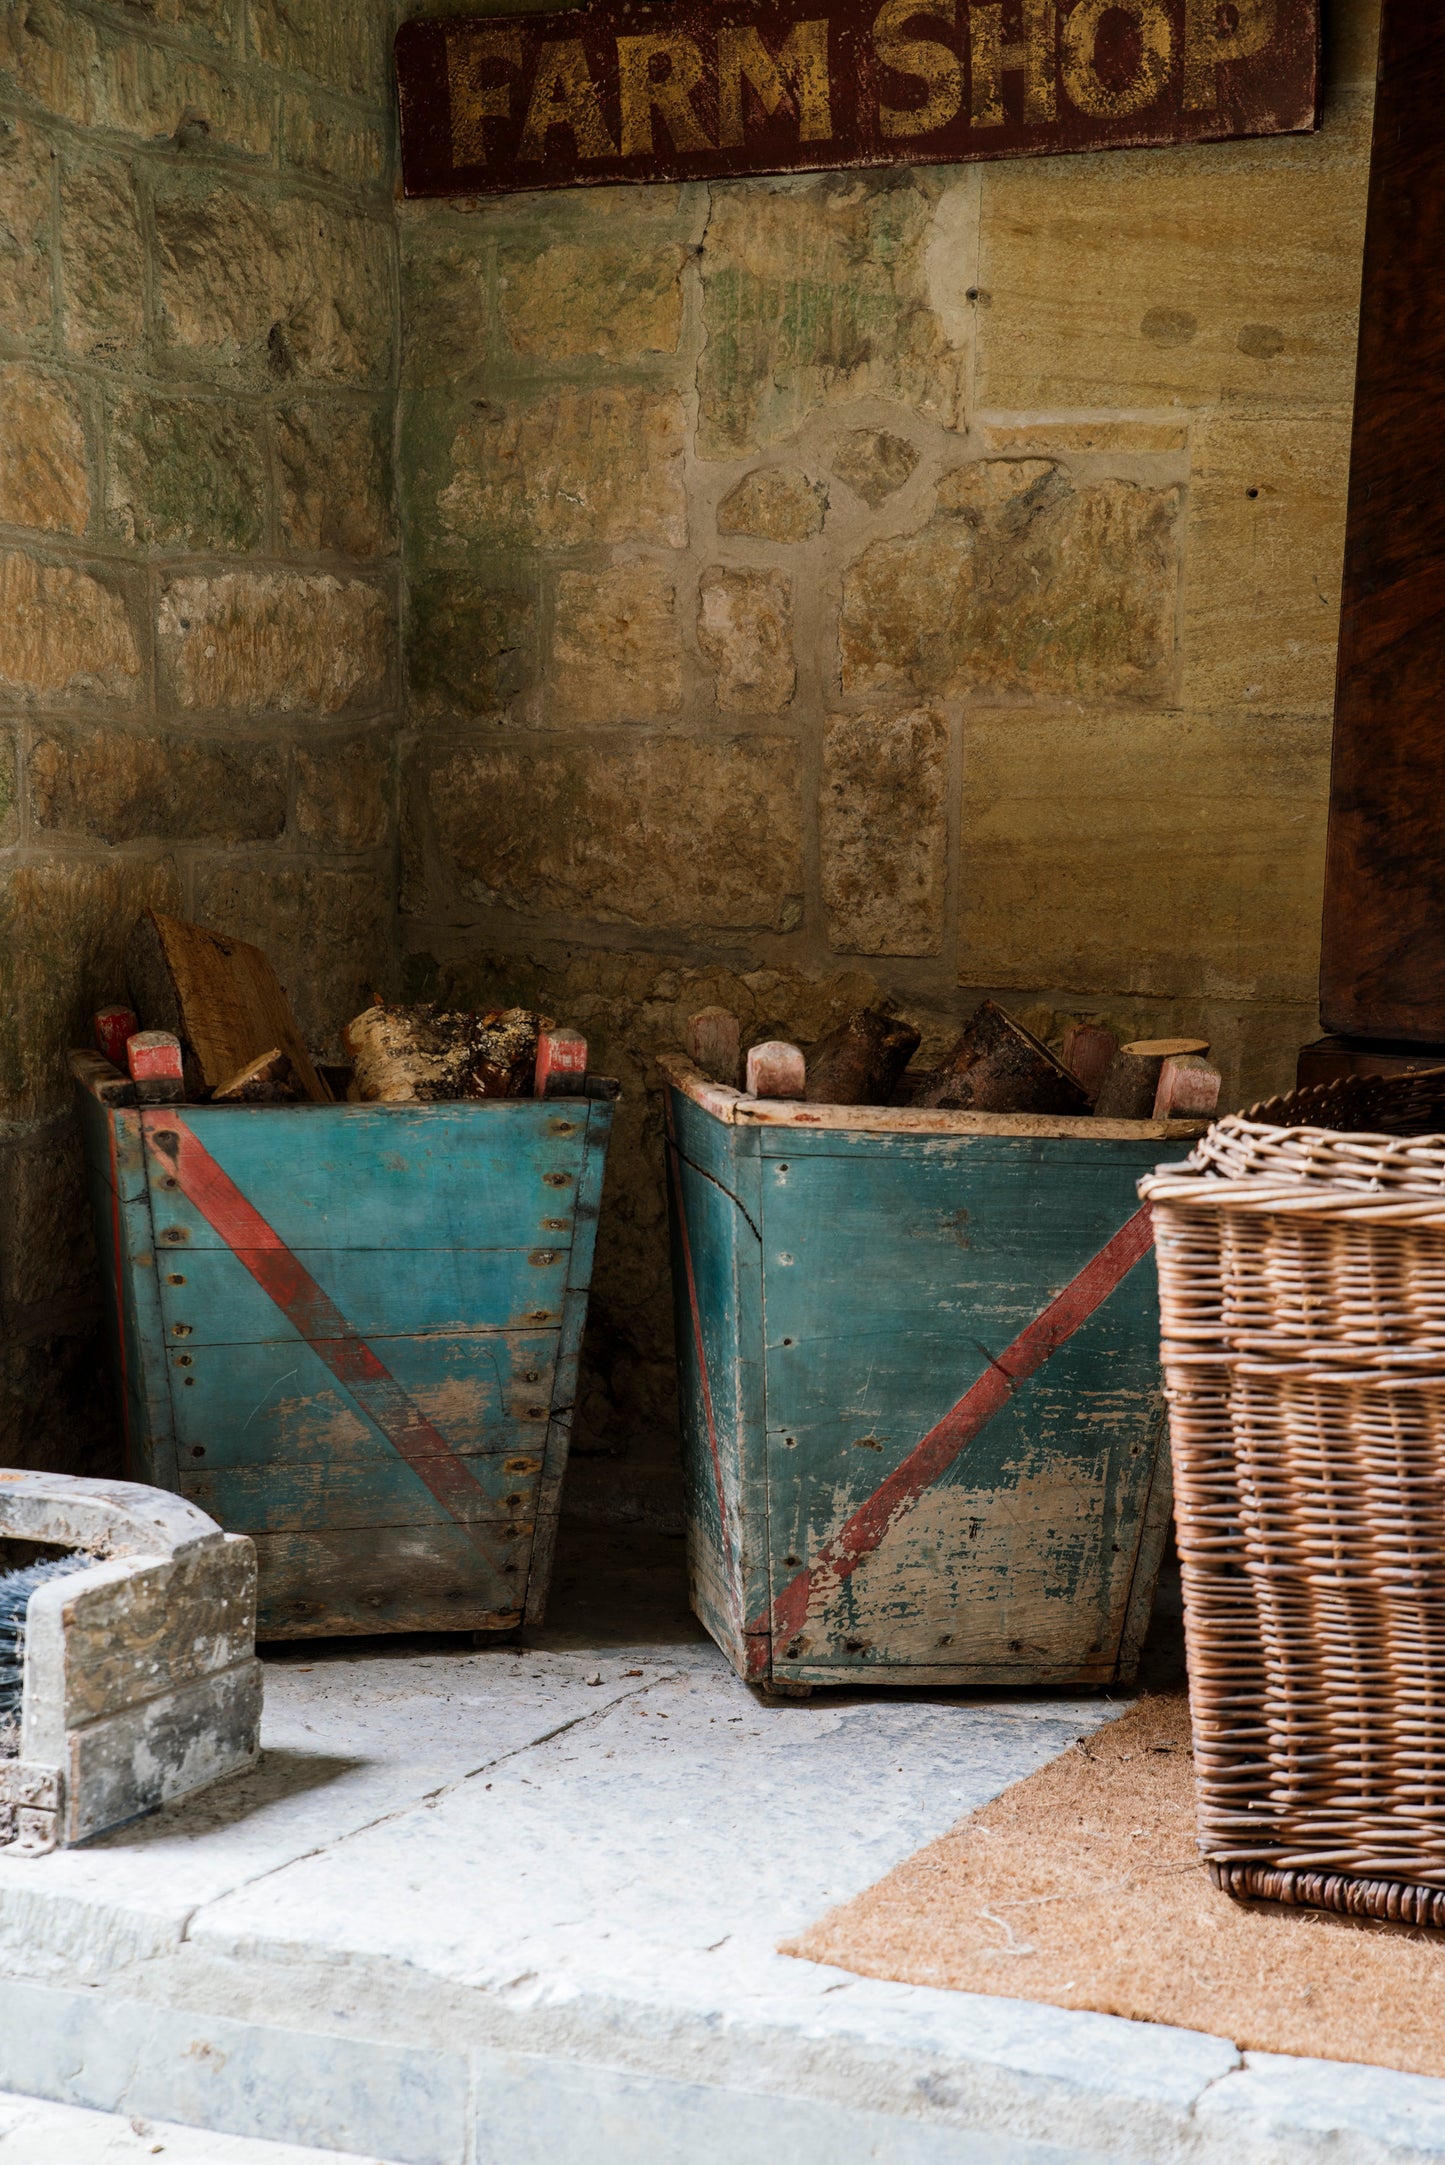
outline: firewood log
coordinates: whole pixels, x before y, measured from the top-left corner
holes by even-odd
[[[388,1103],[530,1096],[534,1088],[539,1033],[548,1023],[531,1011],[443,1012],[431,1003],[397,1008],[379,1002],[350,1021],[341,1035],[354,1064],[355,1087],[359,1101]]]
[[[1137,1042],[1121,1046],[1111,1063],[1095,1101],[1094,1110],[1098,1117],[1133,1119],[1152,1119],[1164,1059],[1184,1055],[1207,1055],[1209,1048],[1207,1041],[1180,1038]]]
[[[1072,1115],[1088,1112],[1087,1094],[1078,1079],[1051,1051],[993,1001],[985,1000],[976,1010],[930,1086],[917,1101],[926,1106],[984,1112],[1024,1112]]]
[[[840,1105],[887,1104],[920,1041],[920,1034],[911,1024],[876,1009],[859,1010],[813,1046],[807,1057],[806,1098],[808,1102]]]

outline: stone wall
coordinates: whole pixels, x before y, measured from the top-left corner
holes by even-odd
[[[609,1184],[571,1502],[582,1511],[664,1517],[672,1508],[669,1298],[652,1055],[705,1000],[736,1004],[748,1030],[810,1037],[876,987],[942,1038],[987,990],[1051,1035],[1086,1014],[1131,1035],[1202,1031],[1214,1041],[1233,1102],[1284,1083],[1317,1021],[1315,988],[1335,635],[1373,72],[1371,0],[1331,9],[1328,119],[1319,137],[985,166],[559,194],[402,209],[402,485],[409,603],[402,919],[409,985],[462,1000],[522,994],[585,1026],[628,1092]]]
[[[0,6],[0,1335],[0,1460],[85,1470],[112,1448],[107,1395],[96,1387],[94,1277],[63,1048],[86,1037],[91,1008],[122,990],[121,950],[137,910],[151,901],[260,940],[274,957],[312,1039],[322,1044],[389,966],[393,946],[393,747],[399,712],[397,539],[391,471],[396,303],[388,8],[365,0],[12,0]]]

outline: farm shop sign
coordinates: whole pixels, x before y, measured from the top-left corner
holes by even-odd
[[[851,0],[826,12],[817,0],[678,0],[667,6],[601,0],[578,11],[411,21],[396,36],[405,193],[417,197],[906,163],[939,163],[1295,132],[1318,124],[1320,0],[881,0]]]

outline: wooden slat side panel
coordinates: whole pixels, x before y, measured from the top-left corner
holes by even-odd
[[[358,1454],[374,1455],[402,1481],[407,1468],[391,1442],[317,1351],[299,1339],[278,1337],[243,1346],[172,1347],[169,1352],[176,1393],[177,1438],[183,1467],[204,1461],[208,1467],[324,1465]],[[558,1333],[525,1336],[451,1339],[439,1337],[375,1338],[372,1348],[411,1403],[460,1458],[540,1454],[547,1433]]]
[[[1148,1150],[1104,1143],[1081,1165],[1077,1145],[1021,1142],[1010,1152],[957,1144],[878,1152],[871,1140],[865,1150],[763,1162],[772,1575],[775,1599],[978,1379],[1136,1212],[1135,1184]],[[912,1501],[851,1575],[815,1594],[802,1631],[774,1653],[779,1663],[1035,1664],[1057,1674],[1116,1658],[1136,1569],[1158,1433],[1157,1299],[1152,1256],[1145,1256],[1080,1328],[1011,1396],[943,1474]]]
[[[432,1497],[411,1468],[386,1463],[376,1452],[358,1451],[315,1462],[290,1462],[210,1468],[194,1464],[181,1470],[181,1493],[229,1531],[252,1535],[299,1530],[352,1530],[402,1523],[431,1528],[456,1523],[456,1517]],[[470,1462],[477,1489],[465,1523],[504,1526],[515,1536],[531,1532],[543,1454],[518,1452],[481,1456]]]
[[[1445,46],[1436,9],[1390,0],[1383,14],[1366,232],[1343,585],[1321,979],[1323,1027],[1346,1035],[1437,1042],[1445,1038],[1445,860],[1439,835],[1445,794],[1445,735],[1439,724],[1440,684],[1445,671],[1445,144]]]
[[[354,1531],[262,1534],[256,1537],[259,1576],[258,1637],[264,1639],[438,1630],[507,1630],[519,1625],[530,1535],[512,1534],[507,1529],[391,1526]]]
[[[607,1101],[594,1101],[589,1105],[583,1166],[576,1190],[574,1228],[568,1263],[568,1277],[543,1474],[536,1502],[534,1542],[526,1597],[525,1620],[529,1626],[538,1627],[544,1618],[554,1559],[563,1480],[569,1455],[583,1331],[586,1317],[605,1174],[607,1150],[613,1122],[613,1105]]]
[[[744,1627],[766,1608],[768,1579],[758,1172],[755,1138],[720,1123],[674,1090],[669,1101],[676,1147],[669,1152],[679,1377],[694,1605],[701,1620],[738,1665],[748,1670],[764,1657],[744,1645]]]
[[[288,1248],[565,1250],[570,1244],[577,1183],[582,1170],[587,1114],[579,1109],[554,1110],[544,1101],[522,1100],[416,1106],[187,1107],[178,1111],[190,1131]],[[162,1246],[217,1247],[225,1243],[180,1188],[165,1141],[174,1123],[163,1111],[144,1114]]]
[[[161,1487],[174,1487],[176,1463],[170,1386],[162,1339],[155,1254],[139,1113],[129,1110],[109,1111],[84,1092],[78,1093],[97,1254],[103,1282],[109,1348],[120,1394],[127,1470],[130,1477]]]
[[[351,1329],[364,1337],[423,1335],[457,1336],[554,1330],[560,1326],[568,1268],[568,1250],[367,1249],[349,1248],[293,1250],[297,1260],[335,1304]],[[167,1341],[192,1347],[261,1342],[293,1331],[246,1262],[244,1250],[172,1246],[162,1255],[161,1298]]]

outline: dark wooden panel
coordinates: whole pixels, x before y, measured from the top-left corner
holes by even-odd
[[[1385,0],[1370,186],[1344,576],[1321,987],[1323,1024],[1344,1036],[1445,1040],[1445,733],[1440,712],[1445,663],[1445,108],[1445,45],[1438,7],[1423,0]]]
[[[1053,0],[833,0],[675,0],[651,8],[634,0],[600,0],[586,9],[418,20],[402,25],[396,40],[405,193],[415,197],[902,163],[914,165],[1295,132],[1318,124],[1319,0],[1078,0],[1066,9]]]

